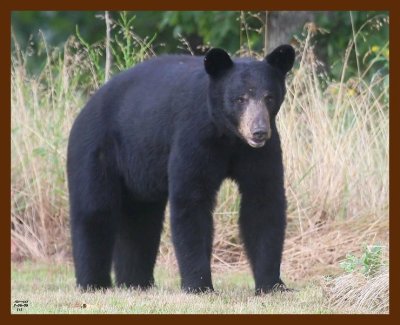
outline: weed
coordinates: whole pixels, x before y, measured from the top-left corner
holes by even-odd
[[[340,265],[345,271],[349,273],[356,272],[360,272],[366,276],[375,276],[379,271],[385,263],[383,262],[382,253],[383,246],[379,245],[371,245],[369,246],[365,246],[361,257],[358,257],[352,254],[347,254],[345,260],[340,263]]]

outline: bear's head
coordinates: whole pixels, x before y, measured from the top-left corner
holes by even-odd
[[[274,50],[262,61],[257,61],[250,59],[242,59],[232,60],[224,50],[216,48],[209,50],[204,59],[205,69],[209,76],[208,102],[211,116],[216,124],[241,138],[252,147],[257,148],[262,147],[272,135],[275,118],[283,101],[285,93],[285,79],[287,72],[291,70],[295,57],[295,51],[291,45],[281,45]]]

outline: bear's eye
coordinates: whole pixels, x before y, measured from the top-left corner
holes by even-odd
[[[240,96],[236,98],[235,101],[240,104],[244,103],[245,102],[245,98],[242,96]]]
[[[274,101],[274,97],[271,95],[267,95],[264,97],[265,103],[269,104],[272,104]]]

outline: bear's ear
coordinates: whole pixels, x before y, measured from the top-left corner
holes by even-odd
[[[290,71],[293,66],[295,58],[295,52],[294,48],[290,45],[281,45],[275,49],[269,54],[266,56],[265,60],[271,65],[277,68],[284,74],[285,74],[289,71]]]
[[[204,66],[206,71],[210,76],[214,77],[218,77],[233,66],[233,62],[228,54],[222,49],[217,48],[213,48],[206,53],[204,60]]]

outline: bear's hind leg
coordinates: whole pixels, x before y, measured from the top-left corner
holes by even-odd
[[[80,219],[72,221],[72,229],[73,251],[77,285],[84,290],[94,290],[107,288],[111,286],[111,277],[110,277],[112,257],[112,251],[114,240],[114,226],[111,219],[111,213],[103,212],[99,212],[94,215],[84,215],[80,214]]]
[[[140,202],[133,202],[129,203],[126,201],[124,211],[120,218],[118,226],[114,251],[114,266],[117,285],[142,289],[146,289],[154,285],[154,281],[153,272],[159,246],[166,201],[146,203]]]
[[[78,287],[84,290],[103,289],[111,286],[111,275],[112,256],[116,227],[116,222],[120,209],[120,185],[116,173],[111,169],[100,159],[99,155],[91,154],[80,156],[74,153],[68,156],[68,180],[70,199],[71,229],[73,252],[76,280]]]

